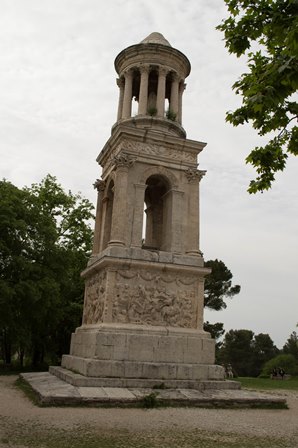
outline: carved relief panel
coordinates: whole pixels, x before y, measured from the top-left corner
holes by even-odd
[[[87,279],[85,285],[85,295],[83,317],[83,324],[95,324],[99,323],[103,321],[103,316],[105,296],[106,286],[106,273],[107,272],[103,271],[95,274]]]
[[[144,270],[118,270],[116,276],[116,282],[115,287],[112,312],[113,322],[124,323],[142,324],[158,326],[167,326],[187,328],[196,328],[198,306],[197,302],[198,298],[198,282],[197,277],[180,274],[177,275],[164,273],[160,274]]]

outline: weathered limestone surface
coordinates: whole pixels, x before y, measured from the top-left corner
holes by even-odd
[[[287,405],[284,397],[276,397],[271,394],[268,394],[252,391],[239,390],[238,383],[230,381],[226,382],[212,382],[212,387],[209,387],[211,382],[201,382],[196,389],[191,389],[182,385],[174,389],[145,388],[141,386],[133,387],[128,386],[115,387],[107,385],[101,386],[91,384],[91,386],[75,384],[71,381],[66,382],[63,378],[63,374],[74,377],[79,375],[72,374],[66,371],[61,371],[61,378],[47,372],[35,373],[25,373],[21,374],[22,379],[28,382],[37,395],[41,404],[52,405],[54,406],[67,404],[72,405],[78,404],[102,406],[142,406],[146,397],[154,392],[157,404],[181,406],[214,407],[279,407],[283,408]],[[226,384],[228,387],[223,388],[221,384]]]
[[[72,336],[70,354],[62,357],[62,368],[84,376],[86,384],[122,386],[126,384],[145,387],[161,380],[172,387],[198,387],[199,381],[218,381],[224,379],[224,368],[214,365],[215,342],[203,329],[204,278],[210,272],[204,265],[199,236],[199,183],[206,172],[198,169],[198,156],[206,144],[188,139],[182,125],[182,97],[185,87],[185,79],[190,71],[190,64],[186,56],[171,46],[161,34],[153,33],[140,43],[123,50],[114,61],[118,75],[119,99],[117,121],[113,127],[111,136],[96,159],[102,168],[102,176],[93,184],[98,192],[93,252],[87,267],[82,274],[85,281],[85,298],[82,324]],[[132,117],[132,101],[134,97],[139,103],[137,116]],[[61,370],[54,368],[53,373],[61,376]],[[70,375],[64,375],[65,380],[70,381]]]

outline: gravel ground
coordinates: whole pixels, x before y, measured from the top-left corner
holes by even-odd
[[[287,396],[289,410],[225,409],[176,408],[166,408],[145,410],[141,409],[130,409],[88,408],[70,407],[62,408],[56,407],[40,408],[34,405],[14,384],[18,376],[0,376],[0,447],[40,446],[27,442],[21,445],[19,441],[11,445],[15,428],[32,428],[32,432],[43,429],[59,431],[63,430],[73,434],[80,428],[86,425],[98,434],[102,431],[106,434],[128,433],[137,434],[188,433],[192,431],[205,431],[211,434],[220,433],[221,436],[231,434],[259,438],[263,441],[267,438],[286,441],[275,445],[270,443],[271,448],[275,446],[298,447],[298,391],[274,391],[274,394]],[[216,446],[243,446],[223,443]],[[89,445],[93,446],[117,446],[115,445]],[[248,446],[270,446],[261,444]],[[160,443],[161,447],[170,445]],[[145,444],[135,446],[154,446]],[[199,446],[197,445],[182,445],[186,446]],[[170,446],[183,446],[178,444]]]

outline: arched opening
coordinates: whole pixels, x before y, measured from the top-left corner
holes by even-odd
[[[145,231],[143,248],[159,250],[170,250],[170,242],[168,236],[170,233],[169,224],[170,226],[170,204],[171,204],[169,192],[170,192],[170,186],[166,178],[160,175],[152,175],[147,180],[144,200],[145,204]]]
[[[103,201],[104,201],[104,211],[105,209],[104,218],[104,222],[103,241],[103,245],[102,249],[106,248],[111,237],[112,217],[113,213],[114,193],[114,184],[113,180],[111,180],[105,197]]]

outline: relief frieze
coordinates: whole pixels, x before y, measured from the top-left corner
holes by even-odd
[[[133,152],[135,154],[153,156],[162,156],[175,161],[183,162],[192,163],[196,164],[197,160],[196,154],[183,150],[168,147],[160,145],[151,144],[127,140],[123,140],[120,144],[115,147],[104,166],[104,170],[108,169],[113,163],[116,157],[123,151]]]
[[[114,322],[180,327],[185,328],[195,328],[196,320],[196,293],[197,279],[192,276],[177,276],[169,274],[158,275],[144,270],[138,271],[117,271],[112,314]]]
[[[85,296],[83,316],[83,324],[96,324],[102,322],[103,318],[104,303],[105,295],[105,283],[106,273],[102,272],[94,275],[86,280],[85,287]]]

